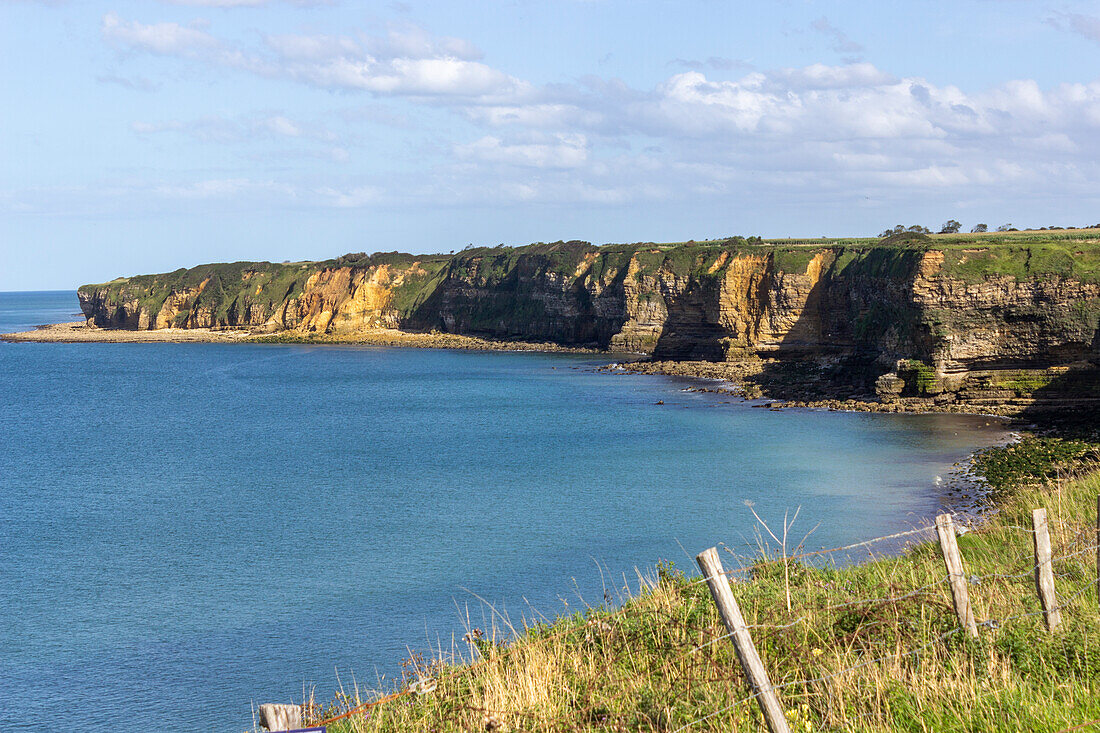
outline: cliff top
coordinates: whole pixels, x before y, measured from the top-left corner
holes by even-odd
[[[599,253],[616,260],[637,254],[648,260],[658,260],[674,270],[685,274],[722,251],[773,256],[780,270],[801,273],[818,250],[865,252],[869,250],[935,250],[944,252],[943,274],[969,281],[981,280],[988,275],[1007,275],[1019,279],[1039,275],[1060,276],[1090,282],[1100,282],[1100,228],[1077,229],[923,235],[906,233],[883,238],[787,238],[733,237],[700,241],[615,243],[598,246],[582,241],[536,243],[523,246],[470,247],[456,252],[419,255],[399,252],[351,253],[324,261],[211,263],[160,274],[117,278],[109,282],[80,286],[79,291],[116,287],[126,283],[147,286],[171,280],[175,286],[225,279],[238,282],[261,274],[267,291],[284,298],[305,273],[332,267],[410,267],[415,263],[430,276],[452,261],[463,264],[488,261],[505,270],[521,256],[539,256],[566,274],[572,272],[583,258]]]

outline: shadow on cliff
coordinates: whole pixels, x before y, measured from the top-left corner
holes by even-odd
[[[439,331],[507,341],[548,342],[569,346],[607,349],[613,337],[621,331],[628,317],[623,306],[626,268],[622,268],[600,293],[589,292],[582,278],[575,277],[569,287],[561,288],[553,278],[554,264],[544,254],[525,254],[495,278],[476,277],[463,272],[468,263],[451,263],[438,284],[424,300],[412,309],[402,327],[412,331]]]
[[[909,285],[921,264],[922,250],[898,248],[836,254],[811,284],[802,307],[789,319],[783,312],[802,274],[793,275],[778,271],[772,259],[758,297],[755,333],[780,334],[772,338],[759,339],[747,352],[763,359],[761,371],[744,379],[748,395],[758,391],[769,397],[786,400],[875,399],[875,379],[892,369],[899,351],[916,356],[930,351],[931,337],[909,295]],[[676,336],[684,332],[685,310],[670,311],[670,337],[658,344],[684,356],[662,358],[710,358],[737,360],[737,349],[728,350],[729,333],[718,326],[716,317],[707,322],[692,353],[679,347]]]
[[[1078,362],[1063,372],[1057,374],[1047,382],[1030,393],[1030,402],[1015,418],[1026,426],[1033,426],[1042,431],[1051,430],[1064,437],[1095,441],[1100,441],[1100,328],[1090,359]]]
[[[727,351],[726,342],[730,334],[720,323],[721,286],[715,281],[693,281],[674,297],[665,296],[666,315],[653,349],[652,358],[656,360],[721,361],[725,359]]]

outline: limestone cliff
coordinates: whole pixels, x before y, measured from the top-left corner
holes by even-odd
[[[726,361],[752,359],[819,364],[823,370],[838,364],[885,400],[906,394],[940,400],[1010,399],[1045,390],[1100,365],[1100,243],[1094,230],[1070,234],[990,237],[970,236],[772,243],[741,239],[672,245],[647,244],[595,246],[582,242],[472,249],[453,255],[352,254],[321,263],[234,263],[118,280],[79,288],[81,306],[90,323],[103,327],[142,329],[176,327],[349,334],[374,327],[432,330],[516,340],[537,340],[646,353],[662,359]],[[1090,381],[1068,380],[1075,391],[1100,394]]]

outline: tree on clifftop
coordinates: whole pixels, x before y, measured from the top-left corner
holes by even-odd
[[[957,220],[951,219],[944,223],[939,233],[942,234],[951,234],[960,232],[961,224]]]
[[[879,237],[888,237],[897,234],[905,233],[930,234],[930,230],[926,227],[919,225],[914,225],[907,227],[903,225],[899,224],[891,229],[887,229],[880,233]]]
[[[983,223],[979,223],[974,226],[971,230],[972,233],[984,233],[988,231],[988,226]]]

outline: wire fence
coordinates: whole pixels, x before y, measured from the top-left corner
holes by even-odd
[[[540,651],[561,642],[584,649],[589,677],[615,684],[645,655],[661,654],[661,675],[651,675],[652,694],[661,701],[650,727],[676,732],[697,729],[774,691],[792,699],[804,699],[816,689],[846,675],[895,660],[916,659],[945,648],[966,627],[955,624],[947,590],[952,576],[939,574],[915,587],[892,587],[888,593],[848,599],[836,598],[842,590],[815,588],[808,598],[801,588],[787,588],[798,607],[753,611],[753,622],[744,624],[767,649],[788,649],[799,659],[765,659],[783,668],[771,689],[738,694],[746,681],[727,642],[738,632],[726,631],[700,585],[719,576],[699,576],[670,583],[679,598],[692,593],[696,603],[687,610],[661,597],[662,580],[640,581],[640,593],[617,608],[590,609],[585,620],[534,625],[508,639],[485,638],[472,628],[465,636],[469,654],[438,652],[430,661],[412,656],[401,689],[364,701],[357,692],[323,708],[310,700],[304,706],[305,720],[313,725],[343,724],[353,731],[372,729],[372,716],[390,711],[402,701],[427,702],[423,722],[443,728],[469,729],[473,717],[483,730],[521,729],[578,730],[610,726],[629,727],[629,721],[613,719],[620,714],[597,701],[576,698],[567,706],[535,705],[531,701],[554,696],[553,690],[524,690],[525,696],[500,689],[489,695],[484,675],[491,671],[496,682],[513,675],[516,688],[524,686],[522,666],[554,655]],[[1099,549],[1087,531],[1076,531],[1051,561],[1063,588],[1076,579],[1056,607],[978,618],[977,625],[987,633],[1058,610],[1071,610],[1081,597],[1098,587],[1097,577],[1069,563]],[[826,617],[835,626],[848,612],[853,620],[846,653],[820,661],[795,636]],[[966,580],[982,608],[994,601],[981,596],[982,588],[1006,586],[1037,574],[1044,564],[1021,555],[1005,570],[969,575]],[[925,526],[847,545],[758,561],[755,570],[779,562],[787,565],[935,531],[936,526]],[[708,711],[685,721],[684,711],[670,712],[678,699]],[[824,662],[856,657],[844,667],[823,669]],[[1030,528],[998,524],[998,529],[1035,533]],[[527,705],[491,704],[523,698]],[[722,571],[723,580],[745,569]],[[870,633],[877,628],[884,632],[880,640]],[[813,673],[794,677],[796,669]],[[751,584],[733,586],[749,590]]]

